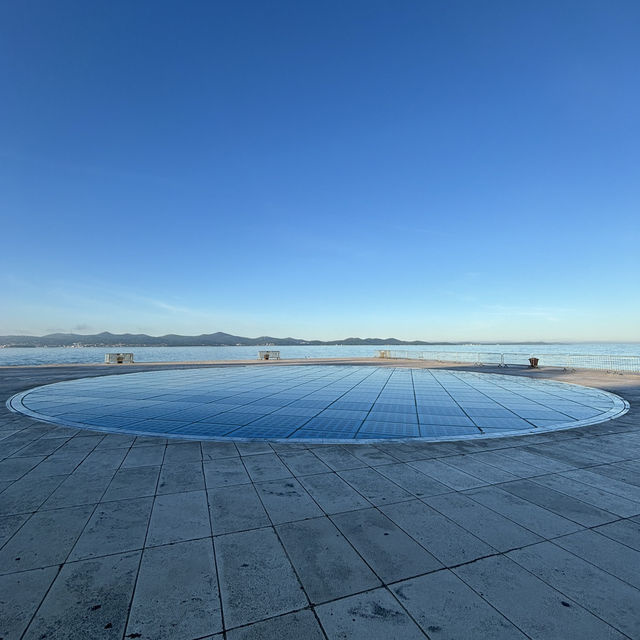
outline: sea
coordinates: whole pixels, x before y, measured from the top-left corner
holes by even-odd
[[[344,345],[332,346],[235,346],[213,347],[82,347],[72,348],[60,347],[38,348],[0,348],[0,366],[63,364],[103,363],[106,352],[133,352],[135,362],[195,362],[225,360],[246,360],[257,359],[259,350],[278,350],[282,359],[375,357],[381,349],[418,355],[422,352],[454,353],[458,354],[495,353],[521,354],[526,357],[535,356],[572,354],[578,356],[640,356],[640,342],[630,343],[595,343],[509,344],[482,344],[407,346],[389,345],[353,346]]]

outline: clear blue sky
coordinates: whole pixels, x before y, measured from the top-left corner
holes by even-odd
[[[268,335],[329,339],[352,335],[449,340],[640,340],[640,4],[636,1],[466,1],[172,2],[8,0],[0,4],[0,306],[0,333],[96,332],[197,333],[221,330],[242,335]]]

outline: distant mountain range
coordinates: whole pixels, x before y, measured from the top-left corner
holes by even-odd
[[[237,336],[221,332],[196,336],[186,336],[171,334],[160,336],[151,336],[144,334],[113,334],[106,331],[98,334],[88,335],[55,333],[40,337],[32,336],[0,336],[0,346],[9,347],[63,347],[84,346],[107,347],[131,347],[154,346],[160,347],[187,346],[267,346],[304,345],[312,346],[323,345],[391,345],[402,346],[416,345],[469,344],[469,343],[413,341],[405,341],[394,338],[349,338],[331,341],[307,340],[292,338],[278,338],[267,336],[252,338]]]

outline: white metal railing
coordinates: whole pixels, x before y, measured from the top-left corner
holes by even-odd
[[[640,373],[640,356],[584,354],[550,354],[538,353],[532,354],[516,353],[425,351],[397,350],[381,350],[377,352],[379,358],[414,359],[442,362],[469,363],[477,365],[491,365],[505,367],[511,365],[530,365],[529,359],[533,357],[539,360],[539,366],[549,366],[562,367],[566,369],[591,369],[620,372],[633,372]]]

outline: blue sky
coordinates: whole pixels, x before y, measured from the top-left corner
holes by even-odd
[[[0,6],[0,232],[0,333],[45,333],[56,331],[178,333],[214,332],[333,339],[352,335],[446,340],[640,340],[640,37],[640,4],[634,1],[347,2],[31,2],[7,1]]]

